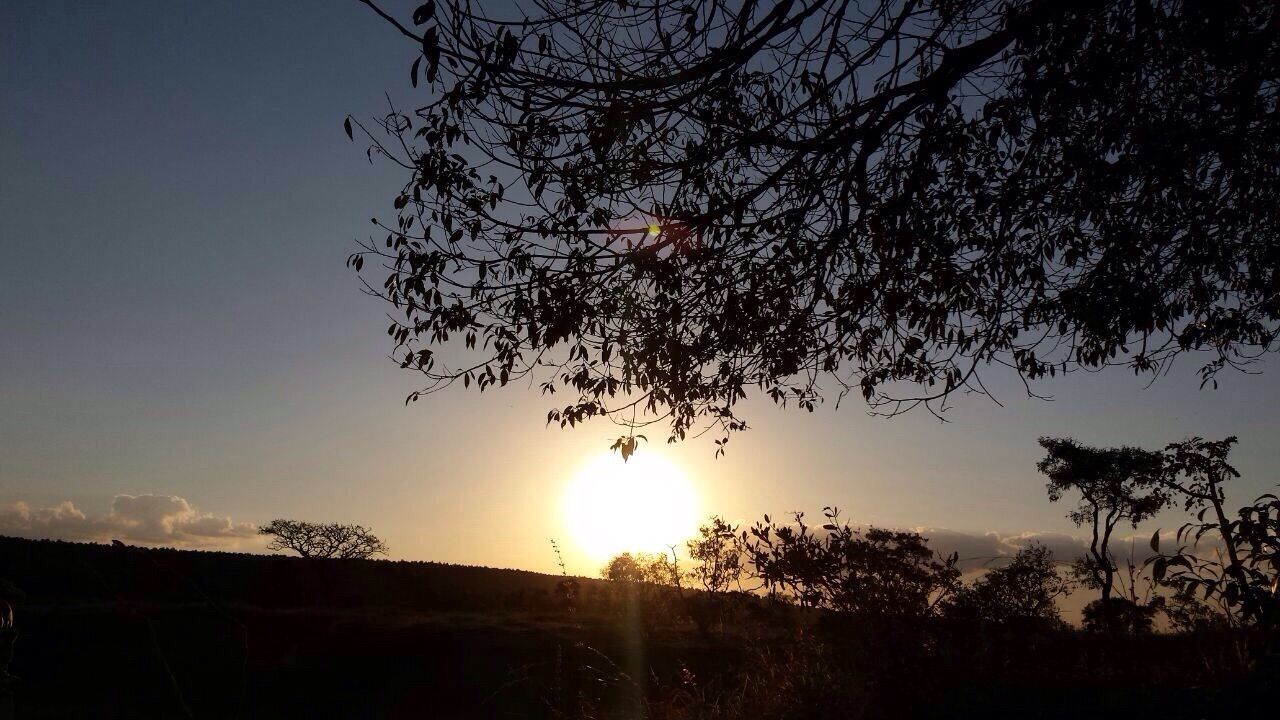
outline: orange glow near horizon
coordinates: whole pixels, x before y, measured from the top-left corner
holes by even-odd
[[[699,518],[698,498],[693,486],[678,467],[660,454],[646,449],[639,450],[626,464],[616,452],[598,455],[583,465],[566,487],[562,503],[562,523],[577,549],[594,561],[602,563],[622,552],[668,552],[671,545],[680,546],[696,532]]]

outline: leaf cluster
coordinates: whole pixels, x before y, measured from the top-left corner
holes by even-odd
[[[630,426],[666,421],[672,441],[711,427],[728,434],[746,427],[736,408],[749,391],[809,410],[826,397],[862,396],[876,412],[896,413],[921,405],[939,412],[956,391],[985,392],[978,370],[993,365],[1009,368],[1027,384],[1066,372],[1121,364],[1154,377],[1181,353],[1201,353],[1203,382],[1276,348],[1280,307],[1280,111],[1280,14],[1268,0],[1223,3],[1027,0],[729,3],[541,2],[506,20],[467,0],[437,0],[415,10],[412,27],[377,11],[415,44],[410,80],[425,96],[422,107],[357,126],[376,154],[402,166],[407,180],[392,201],[394,220],[374,221],[387,237],[365,243],[348,264],[381,274],[365,287],[394,307],[388,329],[395,359],[428,379],[411,400],[457,382],[482,391],[526,377],[548,394],[565,390],[569,400],[550,409],[547,421],[571,426],[602,415]]]

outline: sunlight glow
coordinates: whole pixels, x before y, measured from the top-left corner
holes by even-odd
[[[659,234],[661,230],[660,226],[654,223],[650,223],[648,227],[648,231],[650,235],[655,237]]]
[[[567,487],[562,504],[564,526],[576,546],[595,561],[602,562],[622,552],[667,552],[670,545],[682,545],[696,530],[699,519],[696,494],[691,484],[679,468],[656,452],[639,451],[625,464],[617,453],[601,454],[584,465]]]

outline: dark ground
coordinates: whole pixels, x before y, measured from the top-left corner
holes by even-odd
[[[635,685],[616,681],[625,666],[609,672],[610,661],[643,655],[648,688],[679,689],[678,670],[686,666],[702,678],[716,677],[751,652],[753,643],[789,643],[795,628],[778,626],[765,640],[738,635],[709,638],[689,626],[639,632],[609,600],[610,588],[600,580],[584,580],[578,609],[570,614],[555,590],[560,577],[517,571],[384,561],[310,561],[284,557],[142,549],[0,538],[0,575],[18,589],[15,605],[18,635],[11,671],[17,678],[9,695],[16,718],[444,718],[555,717],[572,682],[596,694],[616,718],[635,706]],[[872,674],[881,670],[881,694],[868,696],[867,706],[796,711],[799,717],[891,716],[886,700],[925,717],[1089,718],[1180,718],[1273,716],[1258,689],[1260,677],[1205,670],[1213,654],[1174,636],[1151,636],[1116,648],[1076,632],[1034,636],[983,636],[981,648],[968,636],[946,641],[927,666],[905,666],[900,672],[878,654],[902,656],[890,630],[868,648],[851,651]],[[597,669],[592,681],[568,669]]]

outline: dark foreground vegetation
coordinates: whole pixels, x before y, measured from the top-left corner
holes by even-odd
[[[278,520],[261,528],[299,558],[1,539],[0,672],[11,714],[22,717],[335,718],[416,717],[652,718],[1143,717],[1245,717],[1277,707],[1280,540],[1280,500],[1269,494],[1233,511],[1224,490],[1239,475],[1227,460],[1236,438],[1210,442],[1195,437],[1157,450],[1088,447],[1068,438],[1042,438],[1049,500],[1077,500],[1067,515],[1092,538],[1083,557],[1056,560],[1047,548],[1032,544],[968,573],[957,554],[939,555],[919,533],[851,525],[832,507],[815,523],[799,513],[739,527],[714,516],[691,541],[665,555],[621,554],[594,580],[507,570],[366,559],[386,546],[363,527]],[[1148,560],[1122,563],[1111,550],[1117,532],[1176,506],[1189,514],[1170,542],[1154,533]],[[1062,622],[1057,601],[1071,591],[1094,593],[1079,629]]]
[[[615,560],[610,580],[573,579],[527,572],[412,562],[312,559],[120,547],[0,538],[0,558],[18,629],[9,684],[15,717],[225,718],[521,717],[676,718],[803,717],[1226,717],[1264,706],[1275,686],[1254,660],[1260,638],[1250,630],[1214,625],[1172,633],[1087,632],[1039,619],[995,623],[956,613],[926,617],[836,613],[725,590],[698,592],[628,574],[644,564]]]

